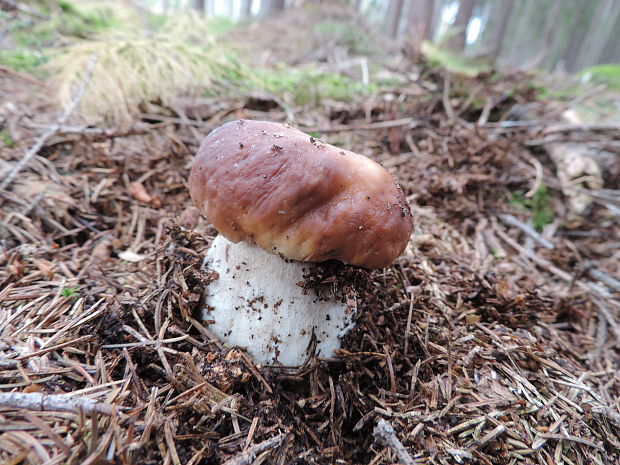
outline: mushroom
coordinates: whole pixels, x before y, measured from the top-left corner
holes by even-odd
[[[388,265],[404,251],[413,227],[412,216],[402,190],[387,171],[369,158],[325,143],[287,125],[265,121],[239,120],[225,124],[211,132],[200,145],[189,179],[190,194],[195,205],[219,232],[205,258],[204,265],[217,272],[219,277],[207,286],[202,319],[210,321],[213,333],[230,344],[244,347],[257,363],[278,363],[299,367],[312,353],[329,358],[340,346],[340,339],[351,329],[356,305],[334,297],[324,300],[299,286],[316,262],[334,260],[368,269],[379,269]]]

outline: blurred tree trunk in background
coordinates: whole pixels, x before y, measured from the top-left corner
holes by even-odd
[[[552,36],[554,32],[558,27],[558,20],[561,9],[562,6],[566,6],[566,2],[562,0],[553,0],[549,9],[546,16],[545,25],[543,31],[543,41],[544,45],[548,48],[552,40]]]
[[[587,29],[593,15],[593,4],[597,2],[587,2],[581,1],[576,8],[574,25],[572,28],[571,38],[565,50],[564,56],[563,58],[565,69],[569,71],[573,71],[576,69],[577,61],[579,57],[579,51],[583,42],[586,38]]]
[[[620,63],[620,0],[387,0],[157,0],[167,15],[179,9],[191,7],[198,11],[204,11],[207,16],[219,15],[236,20],[252,18],[252,6],[258,7],[258,18],[268,18],[284,9],[287,4],[292,8],[298,8],[305,4],[321,5],[336,2],[349,5],[368,18],[373,27],[383,29],[388,36],[405,38],[406,53],[412,58],[419,58],[421,41],[436,39],[453,52],[492,59],[497,63],[523,68],[539,67],[548,70],[572,72],[600,63]],[[467,44],[468,26],[473,41]],[[446,33],[451,27],[452,35]]]
[[[522,0],[519,9],[515,11],[518,19],[509,37],[510,43],[509,51],[506,55],[506,61],[517,66],[525,63],[531,49],[532,40],[531,39],[532,35],[530,30],[533,13],[538,11],[540,4],[535,0]]]
[[[454,51],[461,51],[465,48],[467,28],[472,15],[475,4],[475,0],[460,0],[457,14],[454,22],[452,25],[455,35],[449,39],[447,44],[450,49]]]
[[[285,0],[261,0],[259,13],[258,14],[259,17],[268,17],[278,12],[279,11],[284,9],[285,4]]]
[[[552,70],[562,71],[565,67],[563,56],[574,32],[575,25],[578,21],[578,7],[577,3],[582,0],[553,0],[547,13],[543,30],[543,45],[546,49],[545,60],[545,69]]]
[[[429,33],[429,40],[433,41],[435,39],[439,25],[443,22],[441,17],[443,10],[444,6],[447,0],[433,0],[433,6],[432,19],[430,28]]]
[[[398,33],[398,29],[400,22],[403,4],[403,0],[390,0],[386,21],[386,29],[388,37],[396,38]]]
[[[410,2],[407,21],[407,33],[416,48],[419,48],[419,44],[424,40],[428,40],[432,38],[433,8],[433,0],[411,0]]]
[[[578,68],[584,68],[599,63],[616,22],[620,14],[620,2],[616,0],[602,0],[598,4],[590,22],[584,41],[581,46],[579,52]],[[610,39],[616,41],[616,46],[620,46],[620,39],[616,36]]]
[[[607,44],[604,50],[600,59],[600,63],[620,63],[620,47],[618,43],[618,37],[620,37],[620,17],[618,17],[610,35],[607,41]]]
[[[192,0],[192,4],[193,8],[202,13],[206,12],[205,11],[205,0]]]
[[[561,36],[566,32],[562,30],[566,24],[559,18],[562,11],[562,6],[566,7],[568,6],[568,2],[564,0],[550,0],[550,3],[546,12],[544,25],[542,30],[541,43],[541,50],[543,50],[543,61],[546,65],[545,67],[549,69],[553,68],[557,62],[556,53],[558,42],[554,40],[556,36]]]
[[[244,19],[250,17],[251,15],[252,0],[240,0],[240,19]]]
[[[507,36],[507,29],[508,25],[514,5],[514,0],[500,0],[496,13],[497,17],[492,18],[493,30],[490,35],[491,39],[490,56],[493,60],[497,60],[502,50],[504,42]],[[486,27],[490,27],[488,22]]]

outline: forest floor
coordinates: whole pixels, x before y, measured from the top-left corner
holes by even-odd
[[[265,96],[191,100],[174,109],[154,105],[129,127],[86,128],[76,120],[55,128],[60,113],[51,100],[48,85],[20,72],[0,71],[2,138],[0,184],[47,129],[54,129],[30,161],[0,194],[0,463],[245,464],[342,463],[620,464],[620,196],[620,133],[616,124],[575,123],[563,117],[574,103],[541,99],[526,73],[484,73],[474,77],[453,76],[424,62],[403,60],[389,70],[402,84],[349,103],[323,101],[317,106],[287,109]],[[226,120],[246,118],[284,121],[292,111],[295,125],[318,134],[324,141],[367,155],[382,163],[398,180],[412,206],[416,229],[404,254],[388,269],[358,274],[358,322],[335,358],[311,360],[300,369],[254,365],[242,349],[224,346],[197,318],[202,290],[210,277],[200,269],[201,259],[216,231],[192,208],[186,184],[193,157],[203,135]],[[281,21],[232,33],[259,44],[265,28],[282,38]],[[301,62],[315,57],[285,55],[276,59]]]

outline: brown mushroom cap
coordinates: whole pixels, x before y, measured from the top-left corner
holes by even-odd
[[[234,242],[249,241],[268,251],[291,259],[316,262],[336,259],[348,264],[374,269],[385,267],[404,251],[413,227],[412,216],[402,190],[384,168],[367,157],[326,144],[300,131],[278,123],[238,119],[215,129],[204,139],[197,154],[189,179],[190,194],[196,206],[225,237]]]

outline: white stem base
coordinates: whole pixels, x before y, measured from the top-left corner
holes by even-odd
[[[288,366],[301,366],[308,357],[313,333],[316,338],[316,355],[330,358],[340,346],[340,340],[353,326],[352,322],[355,309],[333,298],[327,301],[320,301],[311,289],[304,296],[302,288],[296,284],[302,282],[312,264],[294,261],[286,261],[278,256],[266,252],[254,245],[243,242],[235,244],[220,235],[214,241],[206,256],[203,264],[219,274],[219,278],[207,286],[202,319],[214,322],[208,328],[227,344],[244,347],[257,363],[267,364],[278,363]]]

